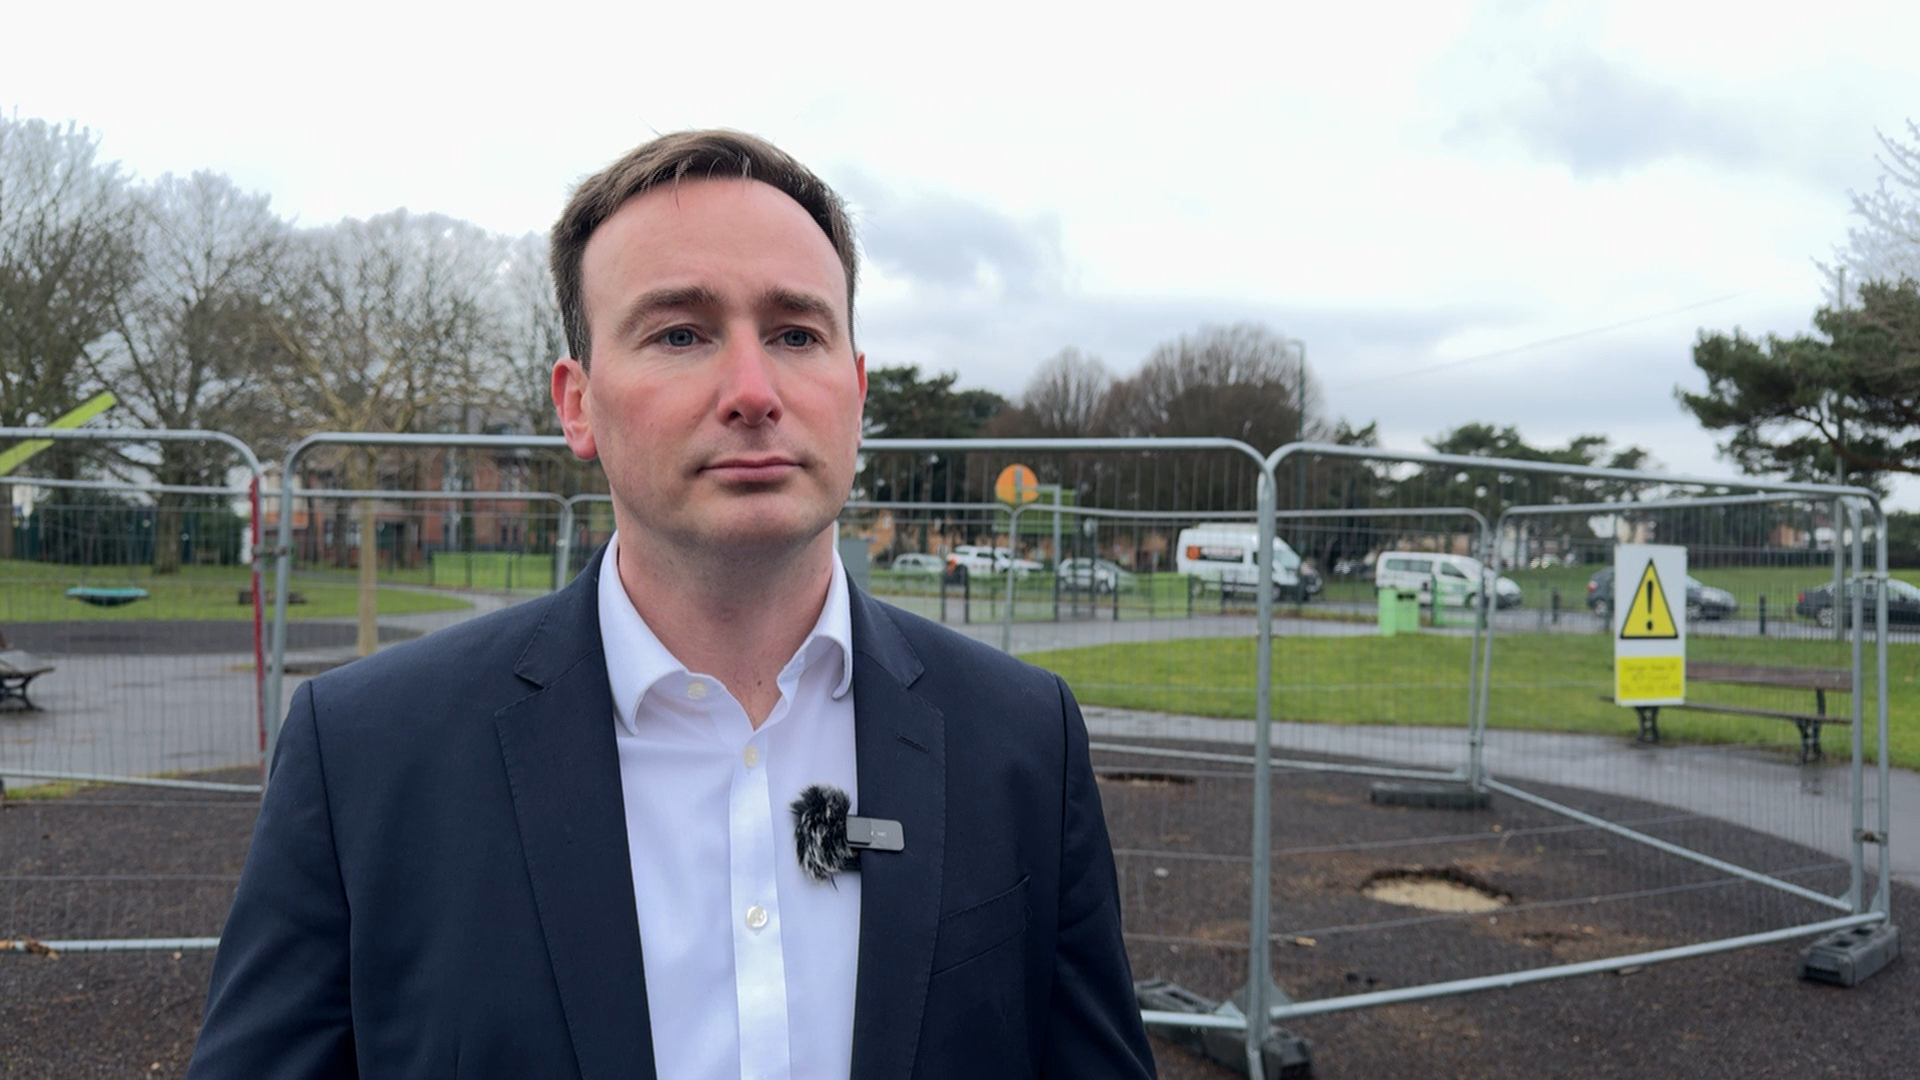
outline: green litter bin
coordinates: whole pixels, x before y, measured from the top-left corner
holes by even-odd
[[[1389,587],[1377,588],[1378,621],[1381,637],[1391,637],[1400,632],[1416,632],[1419,628],[1419,612],[1418,593]]]

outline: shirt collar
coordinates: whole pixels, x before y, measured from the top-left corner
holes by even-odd
[[[617,532],[609,541],[602,561],[598,586],[598,613],[609,684],[616,712],[623,726],[635,733],[639,704],[656,683],[671,676],[691,674],[688,668],[668,650],[635,609],[622,584],[618,567],[619,540]],[[849,692],[852,676],[850,592],[842,560],[835,550],[829,592],[816,623],[795,654],[802,668],[815,662],[826,652],[837,649],[840,678],[830,694],[837,699]]]

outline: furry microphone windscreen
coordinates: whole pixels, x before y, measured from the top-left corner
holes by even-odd
[[[835,872],[857,868],[857,857],[847,840],[847,824],[851,803],[847,793],[836,787],[815,784],[804,789],[791,805],[795,828],[796,850],[801,871],[814,880],[831,883]]]

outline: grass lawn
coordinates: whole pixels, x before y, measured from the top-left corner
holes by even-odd
[[[1086,613],[1090,608],[1099,618],[1111,618],[1117,602],[1120,620],[1227,614],[1252,615],[1257,597],[1250,593],[1235,593],[1224,600],[1216,588],[1190,591],[1190,575],[1170,573],[1137,573],[1116,595],[1063,588],[1057,599],[1062,608]],[[1041,571],[1015,578],[1016,621],[1046,621],[1054,618],[1055,582],[1052,572]],[[938,597],[943,589],[940,574],[875,569],[869,572],[869,592],[886,597]],[[1006,602],[1007,577],[999,575],[974,575],[966,589],[974,621],[998,621]],[[1321,611],[1325,602],[1317,598],[1298,608],[1301,616],[1353,617]],[[949,582],[945,587],[951,608],[957,613],[964,592],[961,585]],[[1297,608],[1289,599],[1278,602],[1275,609],[1292,617]],[[1366,603],[1373,603],[1371,590],[1367,591]]]
[[[1422,634],[1381,637],[1287,637],[1274,642],[1274,714],[1276,719],[1327,723],[1465,726],[1469,639],[1450,635]],[[1061,674],[1085,704],[1250,719],[1254,713],[1256,644],[1249,639],[1187,639],[1175,641],[1115,644],[1030,654],[1022,658]],[[1511,634],[1495,639],[1489,724],[1499,728],[1629,735],[1636,727],[1633,711],[1597,700],[1612,689],[1611,640],[1598,634]],[[1846,645],[1829,641],[1694,637],[1689,643],[1690,659],[1812,667],[1846,667]],[[1920,645],[1892,644],[1888,647],[1891,759],[1898,765],[1920,768]],[[1795,725],[1777,720],[1670,711],[1660,717],[1662,736],[1676,741],[1760,743],[1798,748]],[[1688,700],[1812,712],[1812,692],[1693,683]],[[1829,755],[1845,752],[1848,729],[1833,726],[1822,739]],[[1828,714],[1848,716],[1852,704],[1847,694],[1829,693]],[[1871,755],[1875,736],[1870,721],[1865,737]]]
[[[176,574],[155,577],[149,567],[92,567],[9,560],[0,562],[0,622],[195,620],[250,620],[251,606],[237,601],[238,592],[250,584],[246,567],[184,567]],[[353,617],[357,612],[357,588],[352,579],[295,574],[290,589],[303,595],[308,602],[288,606],[289,618]],[[470,604],[457,598],[410,590],[382,588],[377,591],[377,609],[381,616],[466,608]],[[98,607],[65,597],[66,589],[78,585],[110,587],[135,586],[149,590],[149,598],[117,607]]]
[[[538,595],[552,590],[553,555],[509,552],[434,552],[428,565],[400,570],[383,569],[379,575],[381,582],[443,588],[468,589]]]

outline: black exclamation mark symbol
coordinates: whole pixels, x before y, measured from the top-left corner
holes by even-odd
[[[1654,582],[1650,577],[1645,584],[1647,613],[1646,632],[1651,635],[1654,629]]]

